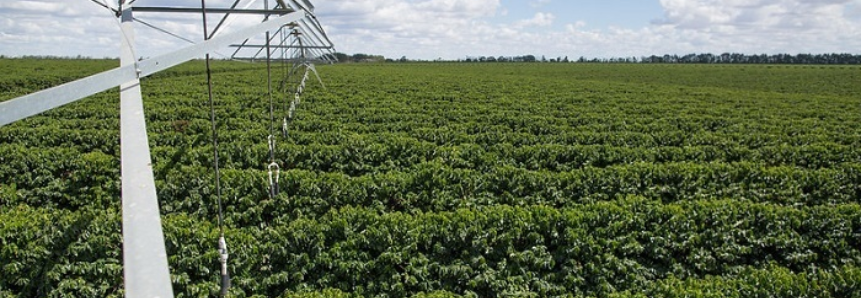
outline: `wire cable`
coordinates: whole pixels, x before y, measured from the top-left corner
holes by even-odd
[[[230,277],[227,268],[228,253],[226,241],[224,237],[224,231],[223,214],[221,194],[220,177],[218,150],[217,126],[212,89],[212,81],[210,61],[210,55],[208,52],[205,56],[208,96],[210,112],[210,119],[212,131],[212,136],[214,163],[216,190],[216,194],[218,209],[218,223],[220,234],[218,243],[221,266],[221,289],[220,296],[225,298],[230,287]],[[204,40],[208,40],[209,36],[207,26],[206,7],[205,0],[201,0],[201,7],[203,23],[203,30]]]
[[[142,20],[136,17],[133,17],[134,20],[150,28],[166,34],[176,38],[187,42],[191,44],[195,44],[195,42],[189,39],[176,34],[164,29],[158,27]]]
[[[90,0],[93,2],[98,5],[107,9],[114,13],[115,15],[120,13],[118,10],[111,7],[105,2],[104,1],[100,2],[96,0]]]
[[[218,207],[218,223],[221,231],[223,234],[223,218],[221,194],[220,183],[220,174],[218,152],[218,145],[217,126],[212,88],[212,81],[210,61],[210,55],[206,54],[205,60],[206,64],[206,69],[209,105],[210,111],[210,118],[211,122],[214,162],[214,168],[216,176],[216,192]],[[204,16],[203,19],[204,33],[206,36],[207,26],[205,12],[203,12]],[[202,5],[205,11],[205,0],[201,0]]]
[[[274,129],[275,125],[274,108],[274,104],[272,94],[271,57],[272,59],[270,31],[265,32],[266,42],[265,46],[266,54],[267,86],[268,101],[269,99],[270,124],[268,140],[269,146],[270,163],[268,167],[269,175],[270,198],[273,198],[279,194],[279,184],[280,168],[275,159],[275,142]],[[264,9],[268,9],[268,1],[264,1]],[[264,22],[268,20],[268,15],[264,17]],[[275,170],[274,179],[273,178],[273,169]]]
[[[270,127],[269,131],[270,137],[274,132],[274,106],[272,92],[271,64],[271,52],[269,38],[270,33],[267,30],[266,35],[267,40],[266,45],[267,56],[266,57],[267,80],[268,96],[269,103],[270,121]],[[272,162],[274,162],[274,156],[271,156]]]
[[[137,17],[133,17],[133,20],[140,23],[145,26],[173,37],[184,41],[191,44],[197,44],[193,40],[186,38],[174,33],[167,30],[154,25]],[[223,58],[230,59],[232,58],[217,51],[213,51],[214,54]]]
[[[266,41],[265,48],[267,53],[266,58],[267,82],[267,88],[269,104],[270,120],[270,128],[269,133],[271,137],[274,132],[274,107],[272,93],[271,65],[271,59],[270,36],[270,32],[268,31],[265,33],[266,37]],[[274,162],[274,155],[271,154],[271,161]],[[268,16],[263,20],[268,19]]]
[[[122,25],[121,18],[123,7],[124,1],[118,1],[118,8],[113,8],[107,4],[106,0],[102,0],[102,3],[95,0],[90,0],[94,3],[112,12],[112,16],[116,18],[116,25],[120,32],[122,37],[122,41],[131,49],[132,53],[132,57],[137,57],[135,52],[135,48],[128,37],[123,29]],[[133,1],[125,5],[131,5]]]
[[[224,23],[230,15],[230,13],[226,13],[215,27],[212,32],[210,36],[210,38],[214,36],[219,30]],[[238,4],[239,4],[241,0],[237,0],[231,5],[230,10],[235,9]]]

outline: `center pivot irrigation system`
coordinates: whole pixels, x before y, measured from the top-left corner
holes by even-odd
[[[293,119],[309,74],[313,72],[322,85],[313,63],[334,63],[334,47],[314,14],[314,7],[309,0],[235,0],[231,6],[219,8],[207,7],[204,0],[197,7],[153,6],[138,6],[135,0],[118,0],[116,7],[103,0],[90,0],[113,14],[118,20],[120,35],[120,67],[67,83],[0,103],[0,127],[118,86],[120,91],[120,123],[122,218],[124,276],[125,296],[130,297],[173,297],[153,173],[141,93],[140,79],[190,60],[205,56],[214,154],[219,221],[222,231],[219,241],[222,283],[221,296],[226,295],[230,282],[227,266],[228,253],[223,231],[221,197],[215,112],[213,106],[211,73],[209,65],[210,54],[220,49],[235,49],[228,59],[266,63],[271,124],[268,139],[270,157],[269,172],[269,191],[271,196],[278,195],[278,177],[280,170],[274,156],[276,122],[281,121],[281,133],[286,136],[289,124]],[[134,25],[136,23],[193,44],[153,58],[137,60]],[[203,41],[196,42],[137,18],[137,15],[193,14],[201,16],[203,24]],[[289,106],[283,119],[275,119],[271,62],[279,62],[286,68],[277,88],[288,95],[283,105]],[[237,18],[256,17],[261,23],[225,32],[231,22]],[[220,20],[213,29],[208,31],[207,17],[216,17]]]

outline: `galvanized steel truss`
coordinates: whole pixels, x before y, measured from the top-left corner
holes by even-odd
[[[152,58],[136,60],[134,21],[136,12],[187,13],[203,14],[204,10],[199,7],[147,7],[132,5],[136,1],[119,0],[115,9],[105,3],[93,0],[97,4],[116,13],[121,22],[121,66],[107,71],[0,103],[0,127],[79,100],[99,92],[119,86],[120,90],[120,116],[123,252],[125,293],[127,297],[173,297],[158,204],[153,175],[140,84],[140,79],[222,48],[234,47],[238,48],[234,55],[244,48],[256,48],[260,45],[244,45],[254,36],[267,32],[279,32],[288,28],[312,32],[316,39],[306,44],[308,50],[316,50],[320,59],[330,59],[325,51],[333,51],[333,46],[326,36],[313,13],[314,7],[308,0],[278,0],[273,9],[268,9],[268,3],[261,9],[236,8],[241,0],[236,0],[230,8],[206,8],[206,13],[223,14],[222,18],[207,40]],[[216,36],[225,25],[227,18],[232,14],[264,16],[264,21],[259,24]],[[285,51],[292,49],[282,40],[280,44],[269,48]],[[162,30],[148,23],[144,23],[149,27]]]

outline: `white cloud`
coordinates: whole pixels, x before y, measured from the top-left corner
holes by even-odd
[[[663,18],[654,22],[654,26],[672,29],[673,33],[685,36],[695,36],[699,38],[689,38],[687,43],[700,51],[727,51],[750,52],[830,52],[834,51],[855,52],[858,46],[859,23],[845,17],[847,5],[858,1],[845,0],[660,0],[666,12]]]
[[[336,43],[336,48],[349,52],[377,53],[392,57],[399,57],[404,54],[410,57],[420,56],[425,58],[452,57],[451,48],[459,44],[468,44],[475,33],[481,31],[482,19],[502,13],[499,0],[423,0],[415,1],[393,0],[340,0],[340,1],[317,2],[317,12],[321,21],[331,28],[330,35]]]
[[[562,19],[551,13],[536,13],[530,18],[501,23],[510,10],[498,0],[315,0],[317,15],[340,52],[381,54],[386,56],[431,59],[439,57],[452,59],[480,55],[525,55],[608,57],[701,52],[783,53],[858,52],[861,43],[861,0],[659,0],[665,12],[653,22],[640,28],[596,28],[576,19]],[[36,54],[103,56],[117,56],[119,30],[112,14],[89,1],[26,0],[0,2],[0,54],[11,55]],[[140,13],[140,18],[193,40],[202,40],[200,17]],[[140,56],[150,56],[176,49],[186,42],[138,25],[137,33]],[[232,27],[241,27],[260,21],[249,17],[236,17]],[[171,0],[137,0],[136,5],[171,5]],[[229,6],[233,0],[208,0],[210,6]],[[551,1],[536,0],[528,3],[544,5]],[[217,22],[217,16],[211,16],[211,23]],[[252,0],[243,0],[241,7]]]
[[[664,19],[658,24],[672,25],[681,29],[701,29],[723,25],[738,27],[754,27],[759,29],[766,28],[772,29],[776,28],[806,30],[829,29],[843,24],[833,23],[843,18],[843,12],[845,5],[853,1],[847,0],[819,0],[815,1],[805,0],[731,0],[727,1],[707,0],[662,0],[661,3],[666,11]]]
[[[518,21],[512,25],[516,28],[521,28],[535,26],[544,27],[552,25],[553,21],[555,18],[554,14],[538,12],[532,18]]]
[[[397,15],[410,17],[400,19],[380,14],[378,9],[366,9],[364,14],[344,20],[333,14],[322,21],[336,23],[331,30],[341,49],[347,52],[381,53],[388,56],[432,59],[436,57],[457,58],[468,56],[537,54],[600,57],[701,52],[788,53],[813,52],[857,52],[861,45],[858,39],[861,20],[850,18],[851,14],[858,11],[858,0],[661,0],[665,14],[652,24],[639,28],[616,28],[588,29],[584,21],[568,20],[558,28],[552,25],[558,21],[552,13],[537,13],[532,18],[505,24],[492,23],[485,17],[505,14],[508,9],[496,1],[476,1],[485,3],[473,5],[471,12],[452,17],[452,6],[444,6],[448,13],[435,12],[431,15],[417,10],[414,1],[391,0],[383,2],[402,4]],[[367,3],[360,0],[341,0],[319,5],[326,8],[349,7],[349,3]],[[541,32],[522,30],[527,27],[542,27]],[[370,30],[375,24],[387,24],[380,29]],[[547,4],[547,0],[536,0],[530,4]],[[398,34],[389,33],[398,29]]]

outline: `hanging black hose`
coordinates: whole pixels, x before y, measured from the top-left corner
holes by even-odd
[[[267,88],[269,103],[270,124],[268,140],[269,149],[270,163],[268,167],[269,182],[269,194],[270,198],[273,198],[279,194],[279,184],[280,168],[275,159],[275,141],[274,130],[275,124],[274,107],[274,103],[272,95],[271,62],[271,47],[270,32],[266,31],[266,42],[265,46],[266,52]],[[264,9],[268,9],[268,1],[264,1]],[[264,21],[268,20],[268,14],[264,19]]]
[[[220,176],[217,136],[217,127],[212,88],[212,82],[210,62],[210,56],[207,52],[205,59],[209,105],[210,111],[214,162],[216,195],[218,210],[218,223],[220,234],[218,248],[220,257],[221,269],[221,287],[220,296],[224,298],[227,294],[231,284],[227,263],[228,259],[228,253],[227,244],[224,235],[222,201],[221,197]],[[208,40],[210,38],[207,27],[206,9],[205,0],[201,0],[204,40]]]
[[[266,45],[265,43],[267,53],[266,58],[267,80],[267,88],[269,103],[270,125],[269,134],[271,139],[274,131],[274,104],[272,94],[271,64],[270,32],[268,30],[266,33]],[[274,156],[271,156],[272,162],[274,162]]]

